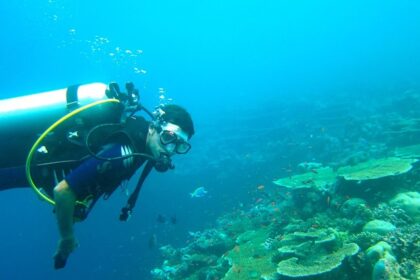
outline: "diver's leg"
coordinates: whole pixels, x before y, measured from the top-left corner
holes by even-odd
[[[28,188],[29,186],[28,182],[26,178],[25,167],[23,166],[16,166],[18,167],[2,168],[0,170],[0,191],[3,190],[11,189],[16,188]]]

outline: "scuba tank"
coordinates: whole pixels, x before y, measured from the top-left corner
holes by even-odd
[[[71,86],[67,88],[6,99],[0,101],[0,137],[1,141],[0,150],[0,168],[4,168],[24,165],[30,148],[43,132],[57,120],[80,107],[100,101],[109,99],[106,85],[102,83],[93,83],[79,86]],[[104,121],[109,122],[119,122],[121,115],[121,111],[117,112],[107,109],[104,115],[105,106],[98,106],[95,111],[89,112],[90,116],[89,119],[98,122]],[[75,121],[83,121],[80,118]]]
[[[127,93],[121,92],[118,85],[114,83],[107,85],[100,83],[73,86],[63,89],[0,100],[0,137],[1,141],[0,150],[0,168],[5,168],[24,165],[27,179],[29,184],[39,196],[51,204],[56,204],[52,199],[53,186],[65,176],[66,171],[71,171],[72,166],[81,162],[84,156],[92,156],[100,160],[117,160],[122,158],[103,158],[97,155],[96,147],[100,147],[108,136],[119,131],[126,120],[141,110],[148,114],[154,122],[162,121],[159,113],[152,113],[140,104],[140,97],[138,91],[130,81],[126,86]],[[154,159],[151,155],[143,153],[133,153],[125,157],[142,157],[148,160],[135,189],[130,196],[120,216],[120,220],[127,220],[136,202],[141,187],[152,167],[165,165],[169,168],[173,168],[170,158]],[[84,219],[98,198],[87,197],[84,201],[76,201],[75,218]]]

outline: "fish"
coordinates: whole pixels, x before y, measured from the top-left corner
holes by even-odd
[[[300,182],[305,185],[314,183],[314,180],[311,178],[303,181]]]
[[[331,201],[331,197],[329,194],[326,198],[326,202],[328,207],[330,207]]]
[[[156,219],[157,222],[161,224],[163,224],[167,223],[167,219],[164,215],[160,214],[159,213]]]
[[[314,168],[312,169],[309,170],[309,171],[315,174],[318,174],[318,171]]]
[[[164,224],[165,225],[170,224],[174,225],[177,224],[177,219],[175,215],[174,215],[170,217],[160,214],[159,213],[156,219],[156,222],[160,224]]]
[[[153,249],[156,248],[157,244],[157,238],[156,234],[152,234],[149,239],[148,244],[149,249]]]
[[[196,198],[194,197],[199,198],[203,197],[208,193],[207,191],[204,187],[199,187],[196,189],[191,193],[190,194],[191,198]]]

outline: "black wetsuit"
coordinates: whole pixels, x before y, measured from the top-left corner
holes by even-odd
[[[48,172],[44,172],[40,171],[32,175],[39,181],[53,186],[64,178],[75,193],[78,200],[83,200],[89,196],[95,199],[103,195],[110,195],[124,180],[128,180],[135,172],[139,168],[143,165],[147,158],[136,156],[115,160],[102,160],[91,156],[87,156],[78,163],[64,166],[59,163],[48,167]],[[104,145],[100,147],[98,155],[102,157],[113,158],[129,155],[133,153],[147,153],[146,146],[146,140],[149,124],[144,118],[140,117],[132,118],[128,119],[123,126],[123,130],[113,136],[108,137]],[[28,187],[29,185],[26,178],[24,166],[20,166],[0,169],[0,190],[23,187]],[[49,194],[52,194],[52,187]]]

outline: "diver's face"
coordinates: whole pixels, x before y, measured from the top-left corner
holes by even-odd
[[[160,138],[159,132],[153,127],[149,127],[148,136],[147,134],[146,144],[154,158],[157,159],[163,154],[168,156],[172,156],[175,152],[168,151],[165,146],[161,143]]]

